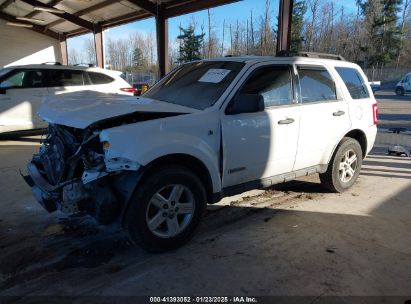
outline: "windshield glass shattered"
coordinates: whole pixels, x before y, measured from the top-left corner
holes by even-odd
[[[195,62],[184,65],[178,68],[161,81],[158,85],[153,88],[143,96],[146,97],[166,102],[202,110],[212,106],[224,92],[245,65],[241,62],[223,61],[204,61],[200,62]]]

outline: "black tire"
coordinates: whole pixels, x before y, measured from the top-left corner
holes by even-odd
[[[400,87],[396,88],[395,92],[397,96],[403,96],[405,93],[404,89]]]
[[[124,216],[123,228],[129,240],[135,245],[139,245],[149,252],[162,252],[177,248],[187,242],[194,232],[200,221],[206,205],[206,192],[199,178],[187,168],[173,165],[153,170],[146,175],[133,194],[128,207]],[[194,199],[194,209],[189,221],[185,223],[186,227],[179,233],[173,236],[168,237],[164,237],[157,235],[149,228],[148,221],[149,212],[153,209],[152,198],[161,191],[166,191],[169,187],[173,187],[177,185],[182,185],[185,190],[182,191],[186,195],[187,188],[192,194],[191,198]],[[168,216],[166,216],[160,228],[164,225],[168,226]],[[178,212],[169,207],[169,210],[155,210],[159,212],[167,211],[172,212]],[[180,215],[175,215],[177,222],[180,217]],[[160,190],[165,188],[166,190]]]
[[[362,160],[363,156],[361,147],[357,140],[352,138],[345,137],[341,141],[337,147],[333,155],[329,164],[326,173],[320,174],[320,178],[322,185],[333,192],[339,193],[343,192],[352,186],[358,178],[362,164]],[[344,182],[342,179],[342,174],[346,179],[345,171],[340,171],[340,164],[343,163],[344,158],[347,152],[351,153],[351,150],[356,156],[356,161],[355,168],[354,172],[348,181]]]

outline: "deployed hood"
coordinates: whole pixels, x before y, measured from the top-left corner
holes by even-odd
[[[199,110],[174,104],[164,102],[147,98],[112,94],[106,94],[87,91],[83,91],[78,93],[72,93],[59,95],[45,98],[43,104],[38,113],[40,117],[49,123],[53,123],[83,129],[102,121],[107,122],[111,121],[111,118],[118,118],[117,121],[123,118],[129,122],[139,121],[138,116],[139,113],[146,118],[144,120],[191,113],[199,112]],[[117,125],[121,124],[120,120]]]

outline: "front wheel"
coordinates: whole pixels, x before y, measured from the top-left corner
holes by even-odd
[[[333,155],[326,172],[320,175],[321,183],[327,188],[333,192],[341,193],[351,187],[357,179],[359,175],[362,164],[362,152],[361,147],[357,140],[350,138],[343,138]]]
[[[400,87],[396,88],[395,92],[397,96],[403,96],[405,93],[404,89]]]
[[[124,219],[124,228],[127,236],[132,243],[141,245],[146,250],[152,252],[163,252],[180,246],[186,242],[193,233],[200,220],[206,204],[206,197],[204,188],[201,182],[197,176],[186,168],[178,166],[171,166],[164,168],[160,168],[148,174],[136,190],[132,197]]]

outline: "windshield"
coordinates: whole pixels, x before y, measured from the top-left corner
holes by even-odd
[[[155,99],[166,102],[202,110],[212,106],[224,92],[238,74],[240,70],[244,67],[244,63],[240,62],[224,61],[203,61],[201,62],[195,62],[184,65],[174,71],[164,79],[160,83],[145,94],[144,97]]]

